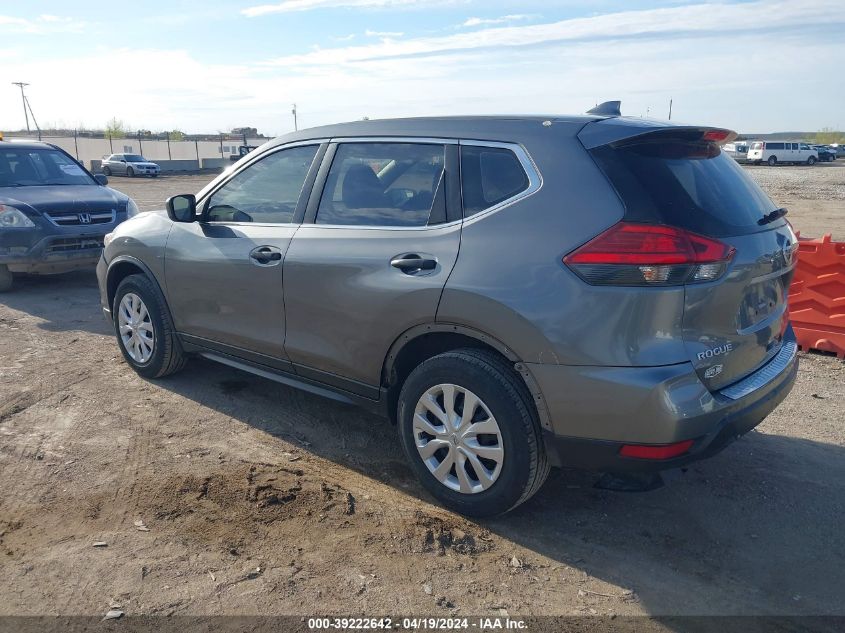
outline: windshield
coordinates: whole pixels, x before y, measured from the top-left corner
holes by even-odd
[[[146,162],[146,159],[141,156],[142,155],[127,154],[124,159],[128,162]]]
[[[7,147],[9,148],[0,148],[0,187],[59,185],[88,185],[97,184],[80,165],[67,155],[57,150]]]

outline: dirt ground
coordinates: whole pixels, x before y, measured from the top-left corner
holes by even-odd
[[[184,372],[159,382],[140,379],[122,360],[110,329],[100,314],[94,271],[49,278],[26,278],[0,301],[0,614],[104,614],[113,603],[132,614],[423,614],[427,615],[656,614],[845,614],[845,485],[845,362],[827,356],[802,354],[798,383],[786,402],[753,432],[711,460],[697,464],[659,490],[648,493],[613,493],[592,488],[595,476],[571,471],[555,471],[537,497],[508,516],[488,521],[470,521],[434,506],[406,467],[391,425],[365,412],[202,360],[191,361]],[[845,240],[845,160],[834,166],[749,168],[806,236],[830,231]],[[198,191],[208,175],[144,180],[112,179],[113,186],[134,196],[144,209],[160,207],[167,194]]]

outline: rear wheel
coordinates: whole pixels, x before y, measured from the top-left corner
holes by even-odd
[[[136,274],[127,277],[120,283],[115,294],[112,313],[119,346],[126,362],[139,374],[148,378],[157,378],[171,374],[181,369],[185,363],[185,357],[178,340],[163,298],[158,290],[146,275]]]
[[[535,494],[547,477],[549,468],[535,409],[521,379],[503,359],[491,352],[472,349],[461,349],[436,356],[424,362],[411,373],[402,388],[398,403],[397,419],[401,444],[413,470],[425,488],[445,506],[463,514],[480,517],[501,514],[519,505]]]
[[[777,160],[776,156],[770,156],[767,161],[768,165],[770,166],[774,166],[777,164]]]
[[[11,290],[13,285],[13,275],[6,265],[0,265],[0,292],[5,292]]]
[[[816,157],[812,156],[809,156],[807,159],[807,165],[811,165],[810,166],[814,165],[817,161]]]

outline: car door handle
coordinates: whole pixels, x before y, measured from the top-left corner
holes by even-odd
[[[282,252],[274,247],[264,246],[253,249],[250,253],[250,257],[256,265],[265,266],[269,266],[276,265],[282,261]]]
[[[428,271],[436,269],[437,260],[433,258],[413,253],[407,254],[399,255],[391,259],[390,265],[398,269],[407,274],[412,274],[424,270]]]

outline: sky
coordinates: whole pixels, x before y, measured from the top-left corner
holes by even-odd
[[[602,101],[620,99],[624,115],[665,119],[673,99],[673,120],[733,128],[741,132],[802,131],[845,127],[845,0],[766,0],[709,2],[677,0],[286,0],[152,0],[119,2],[48,0],[0,1],[0,131],[23,128],[24,118],[17,81],[30,82],[26,92],[40,127],[102,128],[114,116],[132,129],[213,133],[248,125],[271,137],[293,130],[292,104],[297,103],[299,128],[355,119],[456,114],[578,114]]]

